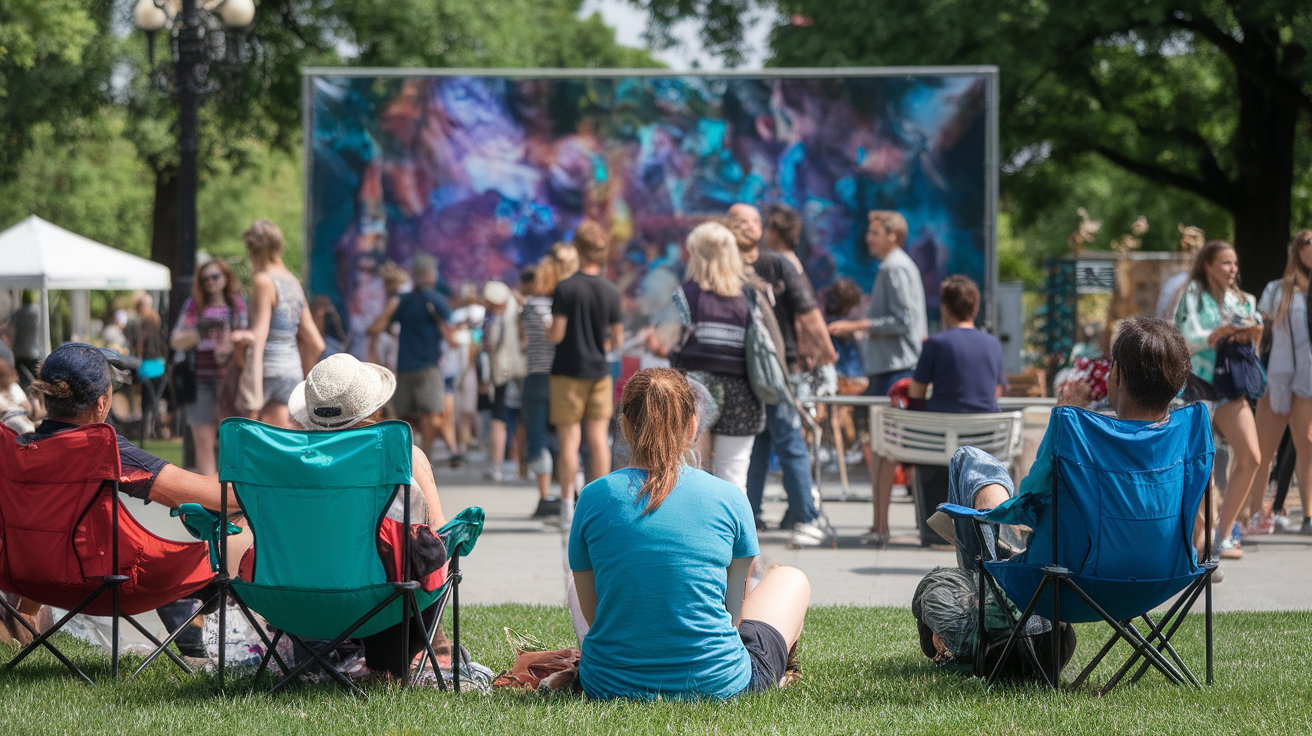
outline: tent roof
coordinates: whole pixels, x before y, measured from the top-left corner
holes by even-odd
[[[32,215],[0,234],[0,287],[71,290],[93,289],[98,290],[118,289],[167,290],[171,287],[170,269],[162,265],[96,242]]]

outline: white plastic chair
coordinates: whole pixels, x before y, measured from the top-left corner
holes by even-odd
[[[1024,416],[1022,411],[979,414],[942,413],[915,411],[885,407],[871,407],[871,441],[873,454],[896,461],[921,466],[949,466],[952,457],[961,446],[974,446],[990,454],[1009,467],[1023,447]],[[926,521],[940,502],[946,500],[944,471],[924,468],[914,474],[913,497],[922,546],[942,540],[930,530]],[[931,487],[926,487],[926,475],[937,476]]]
[[[1021,411],[977,414],[943,413],[915,411],[885,407],[872,407],[871,423],[872,451],[877,455],[905,463],[948,466],[955,451],[962,446],[974,446],[992,455],[1005,464],[1010,464],[1022,449],[1024,419]]]

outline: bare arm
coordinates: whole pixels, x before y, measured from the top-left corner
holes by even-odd
[[[611,331],[610,340],[607,345],[607,350],[614,350],[619,348],[623,343],[623,324],[613,324],[609,327]]]
[[[297,341],[302,363],[303,375],[307,375],[322,355],[325,349],[325,342],[313,318],[310,308],[307,304],[302,310],[297,335]]]
[[[395,312],[399,305],[399,297],[393,296],[388,298],[384,308],[380,314],[366,330],[366,335],[371,338],[376,337],[387,329]]]
[[[908,388],[908,397],[912,399],[922,399],[926,398],[929,385],[912,379]]]
[[[553,344],[558,344],[562,342],[564,338],[567,324],[567,318],[562,315],[554,315],[547,330],[547,340]]]
[[[174,508],[186,503],[195,503],[211,510],[218,511],[221,507],[221,488],[217,475],[203,476],[168,464],[161,470],[151,488],[149,496],[150,500]],[[230,490],[228,494],[228,509],[231,514],[239,509],[235,495]]]
[[[434,529],[438,529],[445,524],[446,519],[442,509],[433,472],[429,460],[417,446],[412,449],[412,471],[415,481],[423,495],[427,510],[427,524]]]
[[[727,570],[727,585],[725,601],[726,610],[730,613],[735,627],[740,623],[743,604],[746,594],[746,584],[755,557],[747,558],[733,558]]]
[[[272,278],[266,273],[258,273],[253,276],[253,302],[250,319],[250,330],[253,336],[252,348],[257,355],[262,355],[266,344],[270,328],[272,310],[278,296]]]
[[[572,571],[580,609],[590,628],[594,624],[598,599],[595,584],[595,575],[593,569],[584,571]],[[741,608],[741,596],[739,602],[739,611]]]

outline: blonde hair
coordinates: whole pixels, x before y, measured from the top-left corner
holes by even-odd
[[[248,254],[252,260],[266,263],[283,253],[284,239],[282,232],[278,226],[269,220],[265,219],[257,219],[252,224],[250,228],[242,234],[242,238],[246,245]]]
[[[693,229],[686,241],[689,258],[685,276],[688,280],[693,281],[702,289],[726,297],[742,295],[745,278],[745,271],[734,234],[725,226],[717,222],[705,222]]]
[[[1309,269],[1302,263],[1299,253],[1303,248],[1312,246],[1312,230],[1305,229],[1298,232],[1291,243],[1286,267],[1281,282],[1281,299],[1275,316],[1277,323],[1283,323],[1287,321],[1292,298],[1295,292],[1308,293],[1310,276]]]
[[[539,263],[536,269],[534,289],[537,293],[543,296],[551,296],[559,282],[574,274],[579,269],[579,261],[577,250],[570,244],[561,242],[554,245],[548,253]]]
[[[638,495],[639,503],[646,496],[645,514],[654,513],[676,485],[689,432],[696,420],[696,406],[692,390],[683,372],[670,368],[649,368],[636,372],[626,384],[620,402],[621,417],[628,426],[627,438],[631,446],[631,466],[646,470],[648,475]]]
[[[868,213],[869,223],[879,222],[884,230],[893,235],[899,246],[905,246],[909,230],[906,219],[901,213],[891,210],[873,210]]]

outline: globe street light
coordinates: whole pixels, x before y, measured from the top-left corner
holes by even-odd
[[[238,29],[251,25],[255,14],[254,0],[138,0],[134,10],[134,19],[138,27],[147,33],[150,60],[153,71],[155,33],[167,29],[173,53],[175,74],[174,82],[179,108],[178,126],[179,160],[177,185],[178,201],[178,233],[176,261],[167,265],[173,267],[173,288],[170,300],[170,324],[174,324],[184,301],[191,294],[194,278],[197,232],[196,207],[197,182],[198,122],[199,105],[209,86],[208,67],[216,53],[212,50],[216,41],[224,42],[223,27]],[[224,52],[216,52],[221,62],[238,63],[239,59],[234,46],[227,44]]]

